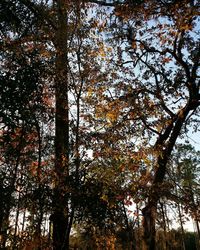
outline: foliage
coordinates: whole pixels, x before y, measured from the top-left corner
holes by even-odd
[[[0,142],[1,146],[0,155],[0,220],[1,248],[16,246],[20,250],[26,243],[37,242],[38,247],[44,249],[48,238],[54,249],[69,248],[69,240],[73,226],[80,235],[80,245],[89,240],[98,249],[114,249],[115,244],[122,244],[124,236],[132,245],[139,244],[137,237],[141,231],[141,217],[143,217],[144,243],[147,249],[155,249],[156,229],[156,212],[162,211],[157,216],[164,230],[160,237],[167,237],[167,228],[164,222],[167,215],[163,213],[162,200],[176,198],[182,206],[199,224],[199,154],[189,145],[176,145],[178,138],[183,138],[191,128],[198,132],[200,95],[199,90],[199,61],[200,57],[199,30],[199,7],[196,1],[102,1],[56,1],[2,0],[0,4],[0,35],[1,61],[0,86],[2,90],[0,98],[0,109],[1,123]],[[132,220],[129,211],[133,204],[137,208]],[[90,234],[90,239],[86,238],[86,233]],[[72,238],[76,243],[76,234]]]

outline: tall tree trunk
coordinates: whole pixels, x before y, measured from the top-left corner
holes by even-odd
[[[163,234],[164,234],[162,246],[163,248],[163,250],[166,250],[167,248],[167,227],[164,208],[164,202],[162,203],[161,201],[160,203],[162,216],[163,224],[163,230],[164,230]]]
[[[41,238],[42,234],[42,230],[41,230],[44,213],[44,207],[43,192],[43,188],[41,184],[42,168],[41,170],[42,156],[42,139],[40,126],[36,118],[35,123],[35,125],[37,133],[38,139],[38,158],[37,177],[37,186],[38,184],[37,191],[38,198],[37,202],[38,208],[38,212],[36,216],[36,228],[34,236],[35,240],[36,241],[37,241],[38,246],[37,250],[41,250],[42,248],[42,240]]]
[[[181,241],[182,249],[185,250],[186,249],[185,244],[185,236],[184,238],[185,234],[183,224],[182,216],[181,211],[181,207],[179,203],[177,204],[178,206],[178,213],[180,225],[181,231]]]
[[[68,79],[67,60],[68,52],[67,43],[68,39],[67,20],[67,1],[61,0],[57,0],[58,25],[57,32],[55,35],[55,40],[54,42],[56,50],[56,59],[55,96],[56,101],[55,128],[55,176],[53,206],[53,210],[54,212],[51,218],[53,222],[53,249],[56,250],[69,249],[69,232],[70,230],[68,226],[69,217],[68,202],[68,186],[69,168],[68,164],[69,158],[69,121],[68,88]]]
[[[182,249],[184,250],[186,249],[185,244],[185,234],[183,224],[181,209],[181,205],[177,202],[178,211],[178,215],[180,224],[181,234],[181,241]],[[176,194],[178,197],[178,191],[177,187],[175,187]]]

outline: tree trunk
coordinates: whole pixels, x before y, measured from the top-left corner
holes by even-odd
[[[19,217],[20,211],[19,213],[20,206],[19,202],[21,197],[20,196],[20,191],[18,194],[18,200],[16,210],[15,222],[14,231],[14,238],[13,242],[14,240],[13,245],[16,246],[17,244],[17,235],[19,235],[18,222],[19,224]]]
[[[182,249],[185,250],[186,249],[185,244],[185,239],[184,235],[185,235],[183,224],[181,211],[181,207],[179,203],[177,204],[178,206],[178,213],[180,225],[181,233],[181,241]]]
[[[160,203],[162,216],[163,224],[163,231],[164,229],[163,235],[164,233],[162,248],[163,246],[163,250],[166,250],[167,248],[167,227],[164,208],[164,202],[162,203],[161,201]]]
[[[184,250],[186,249],[185,244],[185,234],[183,224],[181,209],[181,207],[179,203],[177,203],[178,211],[178,215],[180,224],[181,234],[181,241],[182,249]],[[176,195],[178,195],[178,191],[176,186]]]
[[[54,43],[56,50],[56,59],[55,96],[56,101],[55,128],[55,176],[53,206],[53,214],[51,217],[53,224],[53,249],[56,250],[69,249],[69,233],[70,229],[68,227],[69,216],[68,205],[68,186],[69,168],[68,164],[69,156],[69,122],[68,89],[68,79],[67,60],[68,52],[67,43],[68,39],[67,28],[67,2],[63,0],[58,0],[57,3],[58,23],[58,27]]]
[[[155,166],[155,173],[151,188],[149,194],[147,204],[142,210],[143,216],[143,250],[156,250],[156,237],[155,222],[156,218],[157,204],[159,200],[162,195],[162,185],[166,172],[166,167],[177,139],[180,133],[183,124],[187,116],[190,111],[190,106],[188,103],[178,114],[175,120],[171,120],[171,121],[166,128],[164,133],[159,136],[157,142],[156,140],[155,149],[159,154],[157,159],[157,163]]]
[[[143,235],[143,245],[142,249],[145,250],[153,250],[155,249],[156,239],[155,221],[156,211],[157,207],[156,204],[148,204],[145,208],[144,207],[142,211],[143,217],[143,226],[144,230]]]

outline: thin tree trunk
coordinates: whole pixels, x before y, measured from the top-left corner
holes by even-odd
[[[167,232],[166,227],[167,229],[166,222],[165,213],[164,209],[164,205],[161,201],[160,203],[161,208],[163,223],[164,235],[163,246],[163,250],[166,250],[167,248]]]
[[[180,225],[181,231],[181,241],[182,249],[185,250],[186,249],[185,244],[185,242],[184,237],[185,239],[184,235],[185,235],[183,224],[181,211],[181,207],[179,203],[177,204],[178,206],[178,213]]]
[[[22,220],[21,232],[24,232],[25,228],[26,214],[26,210],[24,210]],[[20,240],[19,248],[22,249],[23,242],[23,238],[21,236],[21,242]]]
[[[40,126],[36,119],[36,124],[35,124],[37,132],[38,138],[38,163],[37,174],[38,192],[38,203],[39,209],[37,217],[37,221],[35,237],[37,242],[38,242],[38,249],[36,250],[41,250],[42,248],[41,233],[41,229],[43,217],[44,211],[43,212],[44,206],[44,202],[42,196],[42,192],[41,178],[42,174],[41,171],[42,153],[42,141],[40,127]]]
[[[178,211],[178,215],[180,224],[181,234],[181,243],[183,250],[184,250],[186,249],[185,244],[184,236],[185,234],[184,230],[182,217],[181,208],[180,204],[177,202]],[[175,187],[176,194],[178,197],[178,190],[176,186]]]
[[[18,202],[16,212],[15,220],[14,235],[14,241],[13,245],[16,246],[17,244],[17,233],[19,235],[18,225],[19,215],[19,211],[20,205],[19,207],[20,195],[20,191],[18,194]]]

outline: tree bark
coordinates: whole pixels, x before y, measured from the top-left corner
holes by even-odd
[[[56,50],[56,61],[55,68],[56,66],[55,89],[56,108],[55,113],[55,176],[54,187],[53,210],[53,214],[51,217],[53,224],[53,249],[56,250],[69,249],[69,232],[68,224],[69,219],[68,202],[68,184],[69,168],[68,164],[69,158],[69,122],[68,89],[68,77],[67,62],[68,50],[67,43],[68,39],[67,20],[67,6],[66,1],[62,0],[57,0],[58,25],[57,32],[55,35],[55,40],[54,42]]]

